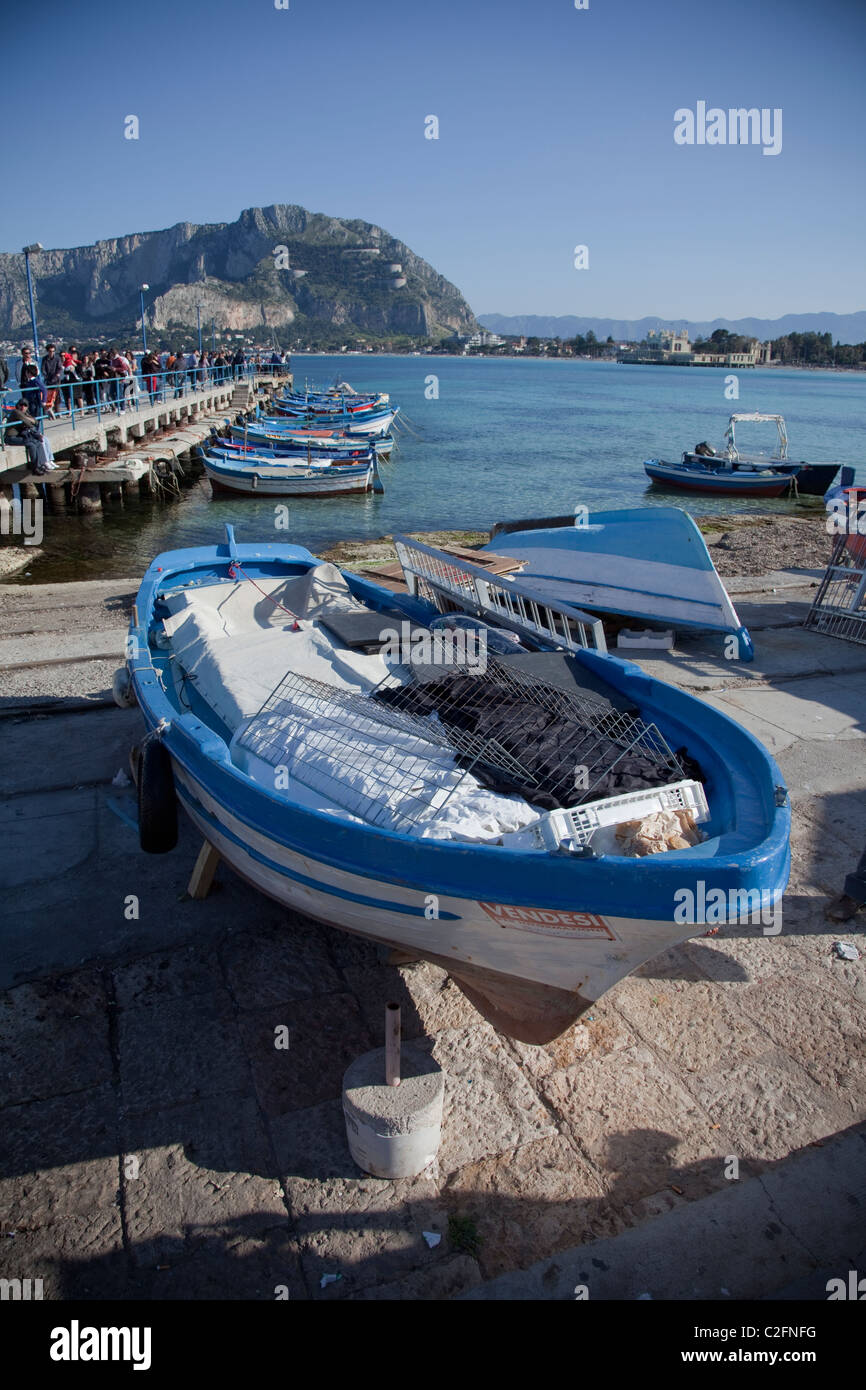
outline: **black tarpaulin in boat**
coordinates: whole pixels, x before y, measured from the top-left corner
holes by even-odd
[[[657,729],[627,710],[614,708],[614,691],[571,691],[507,670],[504,663],[496,660],[484,676],[450,673],[438,680],[399,686],[382,685],[372,697],[421,718],[435,717],[446,731],[467,733],[514,756],[528,775],[519,778],[482,760],[472,764],[473,775],[485,786],[499,793],[518,794],[537,807],[550,810],[608,796],[665,785],[682,778],[682,768]]]

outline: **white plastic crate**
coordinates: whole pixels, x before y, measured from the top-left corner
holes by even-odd
[[[684,780],[667,786],[628,793],[588,803],[574,808],[558,809],[548,813],[527,829],[503,837],[503,843],[510,846],[551,851],[561,848],[578,849],[587,844],[596,830],[644,818],[656,812],[685,810],[691,812],[697,825],[709,818],[709,809],[702,784],[693,780]]]

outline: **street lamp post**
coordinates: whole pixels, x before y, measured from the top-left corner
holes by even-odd
[[[23,248],[23,253],[25,257],[25,263],[34,349],[34,361],[39,364],[39,344],[33,285],[30,264],[30,255],[40,252],[44,249],[40,243],[33,243]]]
[[[201,304],[198,302],[196,306],[197,312],[198,341],[199,351],[200,355],[202,352],[202,341],[201,318]]]
[[[147,352],[146,326],[145,315],[145,310],[144,295],[149,289],[149,285],[145,283],[140,286],[141,317],[142,331],[143,350],[146,355]]]
[[[216,346],[215,323],[215,317],[212,321],[212,347],[215,354],[216,351]]]

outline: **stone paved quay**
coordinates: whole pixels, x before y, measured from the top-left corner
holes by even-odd
[[[856,863],[866,834],[866,650],[801,629],[815,576],[789,572],[729,584],[757,647],[753,666],[721,660],[721,640],[692,640],[642,665],[722,706],[765,741],[780,763],[794,801],[793,865],[780,936],[764,937],[758,927],[727,927],[660,956],[610,992],[581,1023],[546,1048],[514,1044],[487,1025],[442,972],[429,966],[390,967],[372,945],[285,913],[220,866],[210,898],[193,902],[184,893],[200,843],[183,817],[178,850],[161,858],[138,852],[133,791],[111,785],[141,727],[138,711],[110,708],[110,672],[119,660],[134,581],[0,589],[0,708],[4,862],[2,920],[0,1278],[43,1278],[45,1298],[272,1299],[280,1285],[295,1299],[572,1298],[574,1284],[587,1281],[591,1298],[825,1298],[823,1279],[865,1267],[866,962],[836,959],[834,940],[865,946],[863,914],[839,927],[823,911]],[[385,1002],[401,1001],[405,1035],[430,1048],[448,1075],[443,1140],[435,1168],[416,1180],[391,1183],[363,1176],[348,1157],[339,1096],[347,1062],[380,1042]],[[290,1028],[289,1050],[273,1047],[278,1026]],[[422,1232],[442,1233],[431,1250]]]

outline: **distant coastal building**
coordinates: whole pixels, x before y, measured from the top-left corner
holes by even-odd
[[[474,348],[482,348],[499,347],[504,345],[505,339],[498,335],[487,330],[483,329],[467,339],[465,343],[465,350],[468,351]]]
[[[761,343],[756,339],[750,339],[748,349],[741,351],[694,351],[686,330],[678,331],[663,329],[649,331],[645,340],[640,344],[623,348],[617,354],[617,361],[626,364],[679,365],[746,368],[769,364],[772,359],[772,346],[770,342]]]

